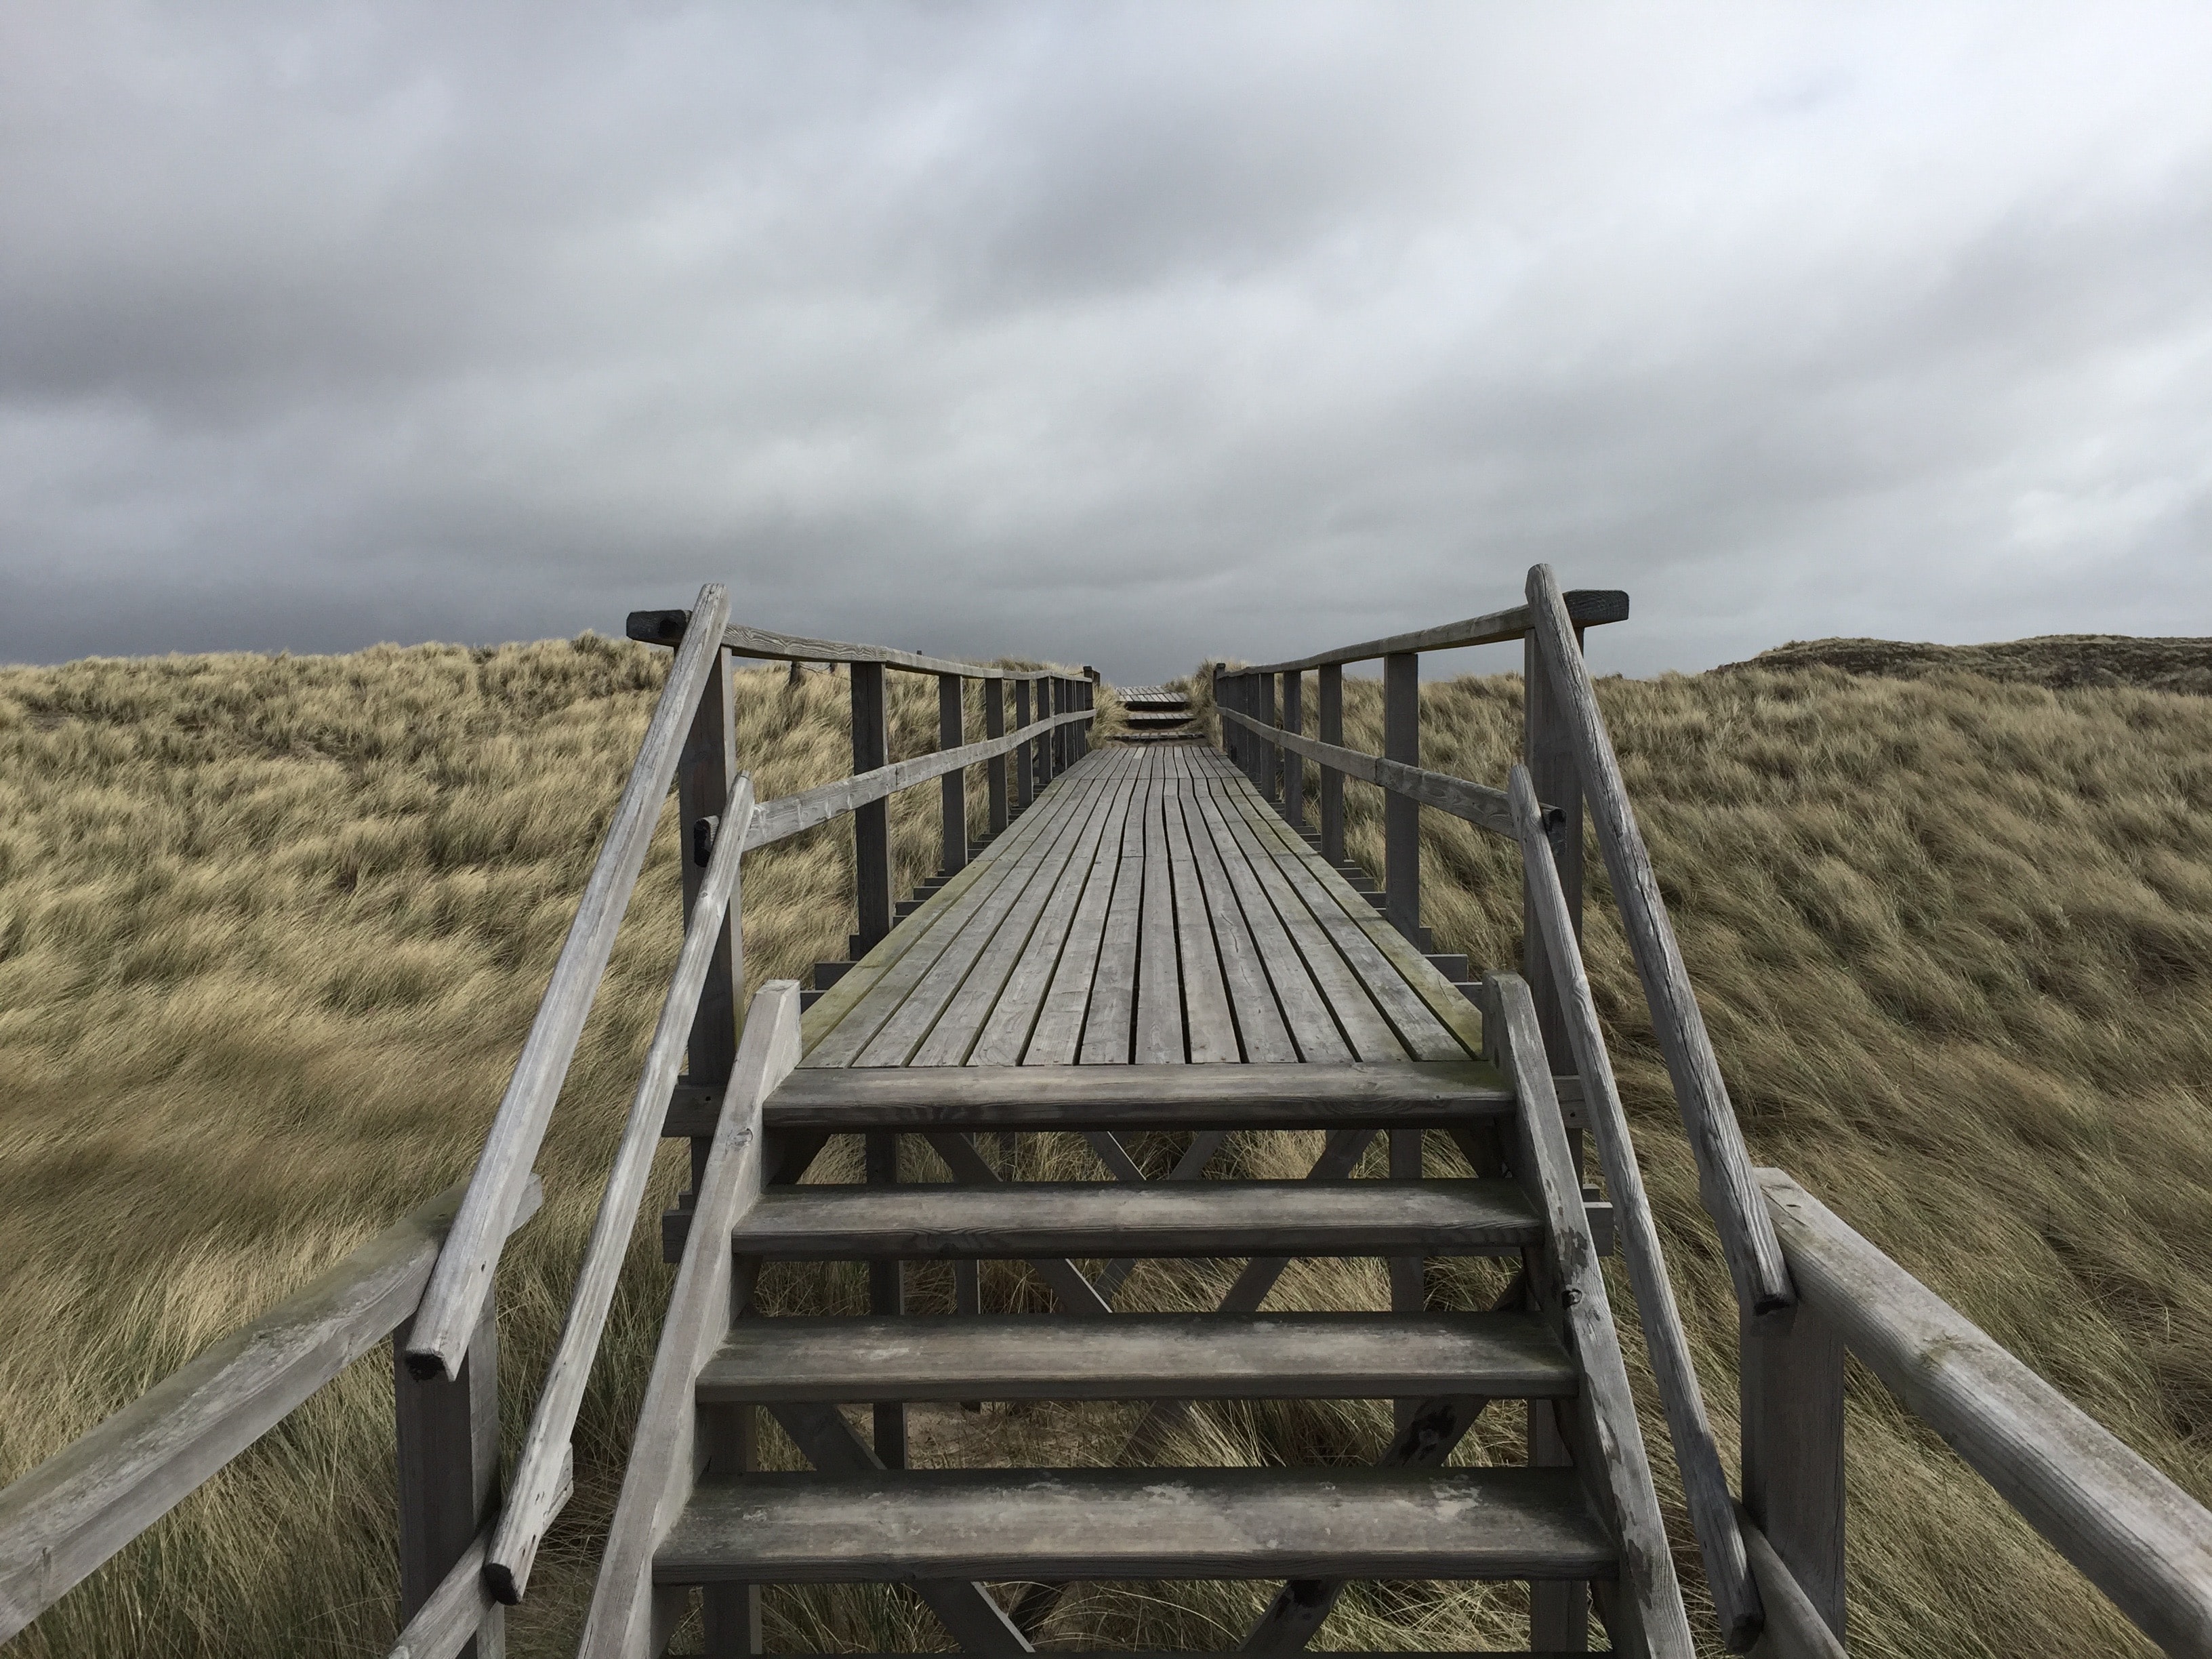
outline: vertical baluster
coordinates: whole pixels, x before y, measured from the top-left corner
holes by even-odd
[[[1741,1437],[1743,1507],[1796,1579],[1816,1610],[1840,1641],[1844,1634],[1845,1488],[1844,1469],[1844,1343],[1833,1327],[1801,1302],[1786,1328],[1777,1331],[1774,1321],[1741,1321]]]
[[[1346,857],[1344,839],[1343,773],[1325,765],[1320,769],[1320,824],[1322,856],[1334,866],[1342,863]],[[1317,671],[1317,737],[1320,741],[1339,746],[1343,744],[1341,665],[1330,665]]]
[[[1388,918],[1418,949],[1428,948],[1420,924],[1419,804],[1409,797],[1385,790],[1383,799],[1385,840],[1384,878]],[[1412,766],[1419,765],[1418,655],[1409,652],[1391,653],[1384,658],[1384,757]]]
[[[677,778],[683,914],[688,927],[737,770],[734,752],[733,680],[728,653],[718,652],[679,757]],[[687,1042],[687,1081],[718,1089],[727,1082],[736,1051],[738,989],[742,979],[742,940],[738,894],[733,892],[708,972]],[[691,1142],[692,1188],[695,1191],[711,1144],[711,1136],[696,1136]]]
[[[1555,860],[1577,943],[1583,933],[1584,870],[1582,792],[1574,756],[1571,727],[1540,654],[1534,635],[1524,638],[1524,760],[1539,802],[1561,809],[1565,818],[1552,833]],[[1559,1000],[1555,975],[1524,884],[1523,975],[1530,986],[1552,1071],[1558,1075],[1576,1071],[1565,1015]],[[1579,1133],[1570,1138],[1579,1166],[1581,1152]],[[1583,629],[1576,628],[1576,644],[1581,648]]]
[[[1033,763],[1034,743],[1024,741],[1015,750],[1016,768],[1017,809],[1027,809],[1034,797]],[[1024,678],[1013,683],[1015,705],[1014,730],[1020,731],[1031,724],[1031,682]]]
[[[855,896],[858,922],[854,957],[865,956],[890,932],[894,916],[887,802],[879,800],[856,808],[854,816],[855,860]],[[858,775],[888,764],[888,715],[884,666],[878,663],[851,664],[853,770]]]
[[[987,786],[988,799],[988,833],[994,837],[1006,830],[1008,820],[1008,767],[1006,757],[1001,754],[987,762]],[[994,678],[984,682],[984,714],[986,738],[1001,738],[1006,732],[1005,680]]]
[[[948,876],[964,867],[968,855],[965,770],[945,774],[941,781],[941,871]],[[958,747],[963,740],[964,686],[962,676],[941,673],[939,678],[939,749],[946,750]]]
[[[392,1339],[397,1449],[397,1483],[402,1626],[418,1611],[468,1548],[498,1505],[499,1430],[497,1403],[498,1340],[495,1297],[488,1292],[461,1366],[453,1379],[417,1380],[405,1364],[412,1320],[399,1326]],[[463,1659],[504,1659],[504,1607],[495,1602],[483,1615],[476,1637],[459,1650]]]
[[[1281,749],[1271,741],[1263,740],[1259,748],[1260,786],[1262,795],[1272,804],[1278,800],[1277,774]],[[1275,695],[1275,677],[1270,673],[1253,676],[1256,717],[1265,725],[1273,726],[1276,718]]]
[[[1286,750],[1283,751],[1284,817],[1293,829],[1302,831],[1305,829],[1304,759]],[[1291,733],[1303,735],[1303,674],[1291,672],[1282,676],[1282,727]]]

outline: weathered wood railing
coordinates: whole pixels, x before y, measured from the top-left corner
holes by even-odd
[[[1721,1631],[1729,1647],[1787,1659],[1838,1659],[1844,1653],[1843,1355],[1853,1352],[2138,1626],[2170,1652],[2212,1659],[2212,1516],[1778,1170],[1753,1169],[1582,655],[1583,629],[1627,617],[1626,594],[1560,591],[1548,566],[1531,569],[1523,606],[1256,668],[1216,665],[1212,687],[1224,750],[1304,833],[1304,761],[1319,768],[1318,848],[1333,864],[1345,862],[1342,781],[1347,775],[1384,790],[1384,914],[1422,950],[1432,948],[1419,918],[1419,811],[1426,805],[1516,840],[1524,875],[1523,967],[1552,1071],[1577,1076],[1583,1120],[1595,1139]],[[1582,963],[1583,813],[1585,801],[1741,1310],[1741,1504],[1730,1500]],[[1523,642],[1524,752],[1502,791],[1419,766],[1418,653],[1516,640]],[[1342,665],[1383,659],[1384,756],[1343,746]],[[1304,734],[1304,674],[1318,671],[1316,736]]]
[[[743,854],[849,814],[855,819],[857,947],[869,949],[893,924],[889,797],[939,778],[945,872],[969,860],[966,769],[986,766],[988,835],[999,834],[1056,775],[1082,757],[1095,712],[1094,678],[1054,670],[1001,669],[878,647],[781,635],[728,623],[726,590],[709,584],[690,611],[633,613],[630,637],[676,648],[665,683],[471,1182],[427,1205],[0,1492],[0,1641],[12,1636],[379,1340],[394,1340],[403,1629],[393,1659],[491,1658],[502,1650],[502,1604],[520,1599],[538,1547],[573,1486],[571,1435],[658,1146],[665,1133],[689,1133],[693,1149],[690,1206],[713,1182],[714,1129],[740,1060],[737,1000],[744,981],[738,872]],[[551,1364],[501,1503],[493,1281],[506,1237],[538,1207],[534,1163],[672,784],[678,795],[685,933]],[[733,656],[850,665],[854,775],[792,796],[758,803],[734,756]],[[890,763],[886,669],[936,675],[939,689],[939,749]],[[787,1069],[796,987],[776,1004],[775,1062]],[[983,683],[984,737],[964,742],[967,679]]]

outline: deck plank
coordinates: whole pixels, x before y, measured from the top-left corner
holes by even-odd
[[[1162,811],[1175,894],[1175,937],[1183,992],[1183,1014],[1190,1059],[1193,1063],[1233,1062],[1243,1058],[1224,975],[1221,950],[1200,879],[1184,810],[1187,797],[1198,787],[1178,756],[1171,758],[1170,786]]]
[[[1144,877],[1137,969],[1134,1060],[1140,1064],[1175,1063],[1187,1060],[1172,879],[1164,813],[1172,785],[1157,764],[1147,792],[1143,823]],[[1164,753],[1157,757],[1163,763],[1172,757]]]

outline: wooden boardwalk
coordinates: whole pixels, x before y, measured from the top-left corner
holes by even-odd
[[[842,978],[804,1018],[806,1068],[1468,1060],[1481,1053],[1480,1020],[1460,988],[1401,935],[1215,749],[1165,746],[1097,750],[1054,781],[1009,829]]]

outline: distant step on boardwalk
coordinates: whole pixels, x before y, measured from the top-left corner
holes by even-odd
[[[1118,695],[1125,712],[1127,728],[1119,739],[1125,744],[1201,740],[1203,734],[1195,723],[1188,695],[1155,685],[1120,689]]]
[[[493,1654],[575,1479],[570,1440],[659,1141],[690,1140],[691,1183],[660,1228],[677,1273],[580,1646],[589,1656],[652,1656],[696,1609],[712,1655],[759,1653],[762,1595],[805,1583],[892,1583],[921,1599],[961,1650],[1018,1654],[1071,1583],[1248,1579],[1273,1586],[1237,1652],[1294,1654],[1317,1635],[1350,1581],[1510,1581],[1526,1587],[1526,1656],[1588,1651],[1594,1617],[1614,1653],[1687,1659],[1693,1644],[1676,1560],[1695,1560],[1718,1638],[1734,1650],[1822,1657],[1844,1653],[1843,1404],[1847,1351],[1948,1441],[2140,1626],[2174,1653],[2212,1655],[2212,1517],[1778,1170],[1751,1168],[1579,649],[1583,629],[1626,619],[1626,595],[1563,592],[1542,566],[1510,609],[1214,678],[1220,747],[1201,739],[1187,700],[1151,686],[1121,692],[1130,741],[1091,749],[1092,680],[776,634],[733,623],[715,586],[688,611],[634,614],[629,634],[674,650],[664,692],[475,1173],[0,1496],[0,1638],[13,1633],[351,1360],[397,1331],[400,1655]],[[671,785],[678,794],[685,933],[562,1335],[513,1465],[500,1470],[494,1267],[539,1200],[533,1163]],[[1741,1483],[1732,1487],[1715,1443],[1581,961],[1585,819],[1602,854],[1741,1316]],[[849,817],[856,924],[846,957],[760,989],[741,1017],[743,854]],[[851,676],[854,775],[799,795],[758,802],[731,742],[733,659],[846,664]],[[914,1467],[910,1407],[988,1401],[1134,1401],[1127,1441],[1104,1468]],[[1418,652],[1519,641],[1528,672],[1524,762],[1489,784],[1420,765]],[[1522,868],[1523,958],[1483,972],[1435,947],[1420,920],[1419,813],[1447,811],[1511,842]],[[1389,1400],[1395,1433],[1370,1467],[1163,1467],[1207,1401]],[[1620,1254],[1687,1514],[1670,1543],[1600,1262]],[[868,1309],[843,1317],[758,1317],[751,1293],[773,1262],[866,1264]],[[1352,1257],[1385,1262],[1389,1305],[1267,1311],[1293,1261]],[[941,867],[907,900],[893,892],[888,798],[939,783]],[[1146,1306],[1136,1263],[1167,1258],[1241,1263],[1210,1311]],[[887,672],[937,678],[939,748],[890,759]],[[1342,669],[1382,660],[1385,752],[1344,746]],[[1046,1183],[1013,1178],[1022,1136],[1077,1136],[1102,1178]],[[1371,876],[1345,857],[1346,783],[1383,790],[1385,866]],[[1246,1179],[1236,1137],[1314,1131],[1304,1179]],[[1438,1304],[1428,1261],[1497,1257],[1498,1295],[1476,1309]],[[1049,1313],[983,1306],[977,1263],[1023,1261],[1051,1293]],[[1468,1430],[1498,1401],[1526,1402],[1524,1455],[1503,1463],[1466,1458]],[[954,1311],[908,1312],[907,1263],[951,1263]],[[813,1466],[803,1474],[757,1467],[764,1413]],[[860,1182],[806,1180],[838,1135],[858,1138]],[[1147,1178],[1137,1134],[1169,1136],[1174,1160]],[[986,821],[969,823],[968,769],[982,768]],[[952,1179],[913,1181],[919,1140]]]

